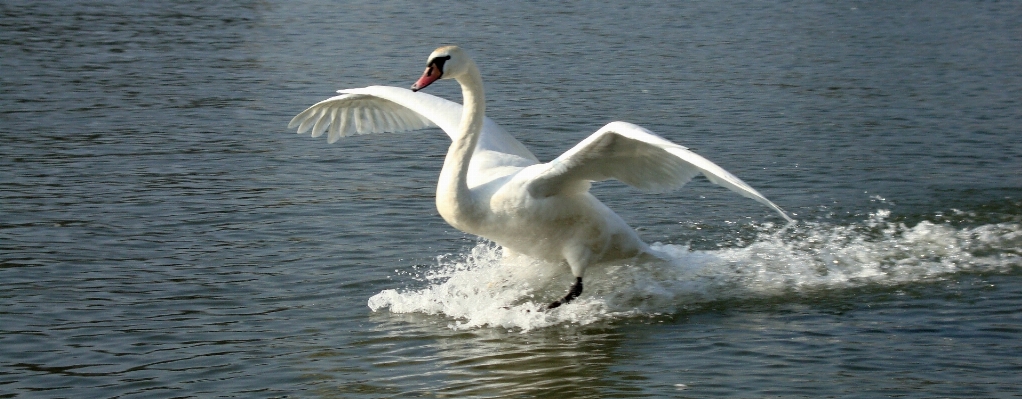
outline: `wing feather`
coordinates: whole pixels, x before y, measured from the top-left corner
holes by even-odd
[[[330,124],[331,119],[329,116],[334,109],[330,108],[326,108],[321,112],[322,116],[319,117],[316,121],[313,127],[311,132],[311,136],[316,137],[320,137]]]
[[[315,109],[311,108],[300,114],[293,119],[291,123],[292,125],[301,118],[300,120],[300,124],[298,127],[298,133],[301,134],[306,132],[311,129],[312,126],[318,118],[315,116],[324,110],[317,108]]]
[[[402,120],[400,117],[400,111],[395,105],[389,105],[387,112],[382,113],[384,117],[387,121],[388,125],[388,129],[399,129],[403,124]]]
[[[353,117],[353,110],[349,109],[339,109],[340,120],[336,124],[337,126],[335,131],[336,135],[332,132],[328,139],[328,143],[334,143],[342,137],[350,135],[353,127],[352,125]]]
[[[336,137],[340,137],[341,129],[344,123],[343,110],[336,108],[332,109],[330,117],[333,122],[329,126],[328,140],[332,140]]]

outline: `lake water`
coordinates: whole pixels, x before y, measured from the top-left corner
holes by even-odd
[[[1022,397],[1022,185],[1022,8],[1015,2],[643,2],[544,4],[520,2],[248,2],[4,1],[0,14],[0,398],[324,397],[329,398],[430,397],[602,398],[617,397]],[[530,311],[565,292],[569,272],[529,261],[502,261],[499,248],[448,227],[436,212],[432,195],[449,140],[438,130],[346,138],[333,145],[285,129],[290,117],[339,89],[378,84],[409,87],[435,46],[459,43],[477,59],[486,83],[489,115],[547,161],[611,120],[632,121],[694,150],[736,174],[801,221],[788,228],[769,209],[698,178],[679,192],[645,195],[614,181],[600,184],[592,191],[673,260],[592,270],[581,299],[550,313]],[[460,102],[457,85],[439,81],[428,91]]]

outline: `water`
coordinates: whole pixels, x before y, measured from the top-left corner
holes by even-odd
[[[761,3],[477,4],[414,2],[339,5],[329,2],[161,2],[35,2],[0,4],[0,397],[1019,397],[1022,366],[1022,134],[1021,9],[1013,3],[932,2],[772,4]],[[767,208],[698,179],[679,192],[646,196],[617,183],[600,184],[593,192],[673,260],[664,263],[609,266],[592,271],[583,298],[552,313],[535,310],[567,289],[567,273],[524,259],[502,261],[500,249],[449,228],[437,215],[431,198],[448,140],[438,131],[347,138],[333,145],[286,131],[291,116],[338,89],[376,84],[407,86],[417,77],[430,50],[443,43],[459,43],[477,58],[488,88],[489,114],[546,161],[613,119],[638,123],[721,164],[801,220],[787,228]],[[431,86],[432,93],[458,100],[455,84]]]

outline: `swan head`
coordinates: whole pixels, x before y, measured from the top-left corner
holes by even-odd
[[[411,90],[416,91],[420,90],[428,86],[437,80],[442,79],[458,78],[470,72],[474,68],[474,63],[465,51],[456,46],[445,46],[437,49],[431,53],[427,61],[427,66],[422,76],[412,85]]]

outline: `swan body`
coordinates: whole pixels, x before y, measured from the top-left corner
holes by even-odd
[[[582,292],[582,278],[587,267],[594,264],[655,254],[621,218],[589,193],[591,182],[616,179],[647,192],[662,192],[679,188],[701,173],[711,181],[772,208],[788,221],[793,221],[782,209],[736,177],[710,161],[641,127],[625,122],[611,122],[554,160],[543,164],[525,147],[485,115],[485,99],[479,70],[465,51],[455,46],[437,48],[430,56],[424,74],[410,89],[377,86],[339,91],[340,95],[319,102],[294,117],[288,126],[300,134],[310,131],[314,138],[327,133],[330,144],[348,135],[405,131],[434,127],[442,129],[452,140],[438,182],[436,198],[437,209],[444,220],[457,229],[492,240],[507,250],[539,259],[568,265],[577,280],[566,296],[550,305],[554,308],[575,298]],[[462,87],[464,106],[420,91],[437,80],[454,78]]]

